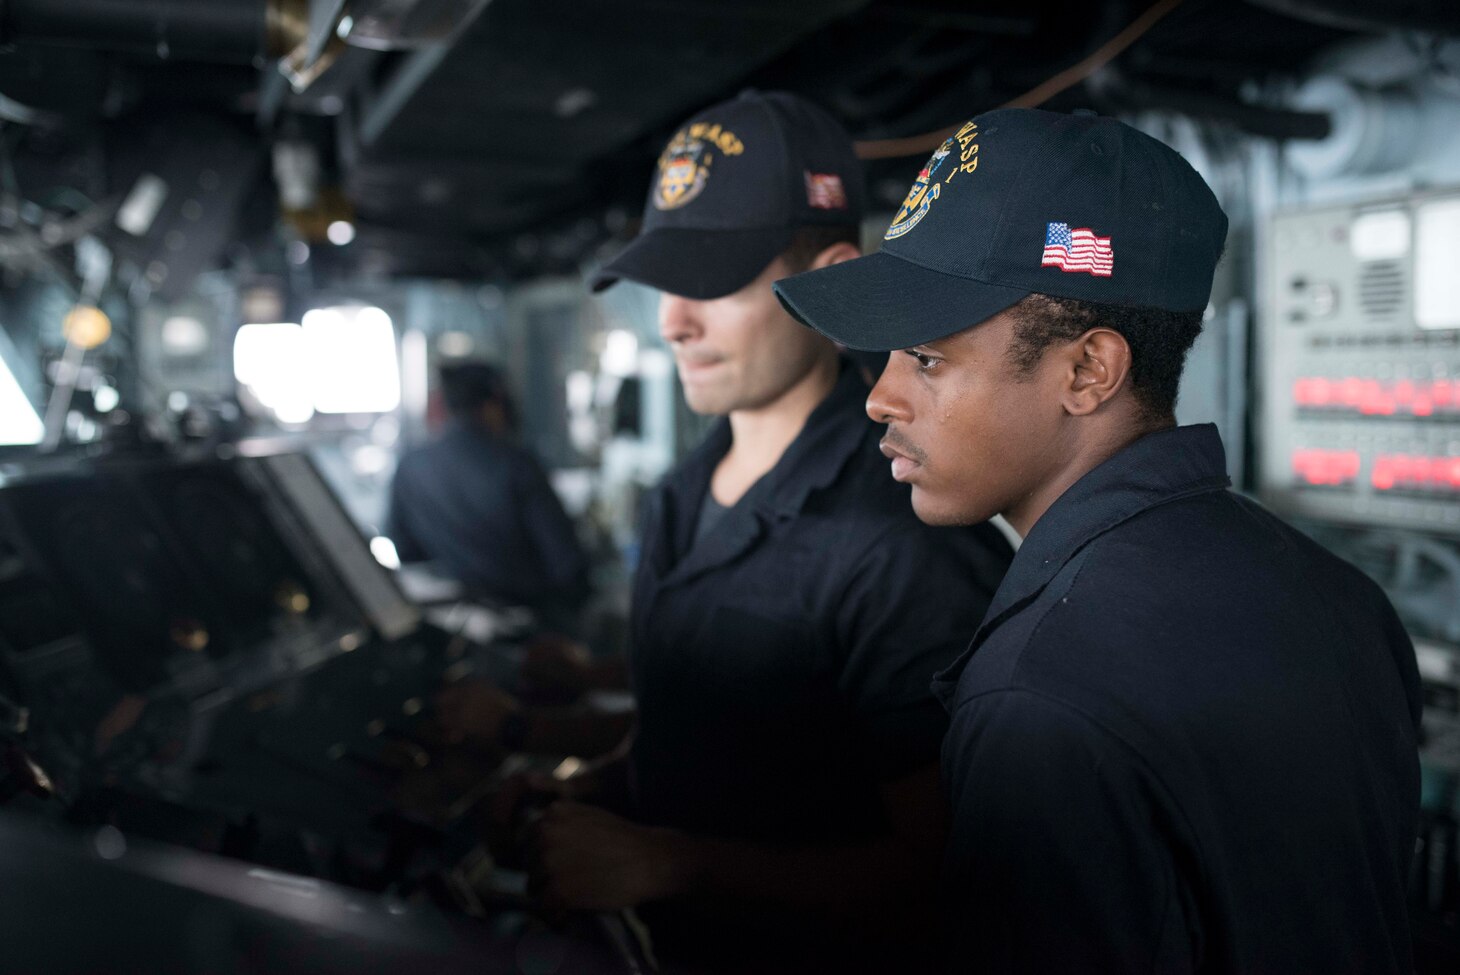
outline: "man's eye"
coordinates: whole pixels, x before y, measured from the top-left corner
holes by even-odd
[[[925,372],[929,371],[935,367],[940,360],[914,350],[903,350],[917,361],[919,370]]]

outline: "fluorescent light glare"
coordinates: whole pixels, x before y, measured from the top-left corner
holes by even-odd
[[[397,550],[390,538],[383,536],[376,536],[371,539],[369,546],[372,554],[378,563],[389,569],[398,570],[401,565]]]
[[[209,342],[208,330],[201,321],[192,316],[180,315],[167,318],[163,323],[160,336],[163,348],[170,354],[181,356],[188,356],[200,354],[207,349]]]
[[[633,374],[637,366],[638,352],[638,340],[636,334],[623,329],[616,329],[608,333],[604,350],[600,358],[600,369],[608,375],[623,377]]]
[[[120,403],[120,394],[116,388],[106,385],[96,386],[92,392],[93,404],[98,413],[108,413],[115,409]]]

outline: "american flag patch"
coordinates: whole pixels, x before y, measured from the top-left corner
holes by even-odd
[[[836,174],[821,174],[806,172],[805,178],[808,202],[812,208],[831,210],[847,209],[848,204],[847,199],[840,176]]]
[[[1048,225],[1041,266],[1054,266],[1065,272],[1086,272],[1095,276],[1111,276],[1113,269],[1113,252],[1109,237],[1100,237],[1088,228],[1078,228],[1071,230],[1067,223],[1051,221]]]

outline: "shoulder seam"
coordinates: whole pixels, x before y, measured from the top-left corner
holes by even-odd
[[[1030,632],[1019,652],[1015,667],[1016,673],[1022,665],[1024,652],[1035,639],[1052,612],[1058,603],[1052,601],[1046,608]],[[1088,561],[1092,556],[1093,544],[1093,539],[1092,544],[1084,546],[1074,557],[1082,559],[1073,576],[1063,590],[1063,594],[1068,594],[1074,588],[1083,572]]]

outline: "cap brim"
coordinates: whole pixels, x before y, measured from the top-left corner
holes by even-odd
[[[660,228],[642,234],[593,276],[590,285],[594,292],[601,291],[623,278],[680,296],[700,300],[712,299],[733,293],[752,281],[789,246],[793,234],[790,227],[717,230],[683,228]]]
[[[777,281],[772,287],[785,308],[800,321],[848,348],[866,351],[887,351],[907,348],[940,339],[977,324],[1020,301],[1032,292],[1021,288],[986,283],[934,271],[882,251]]]

